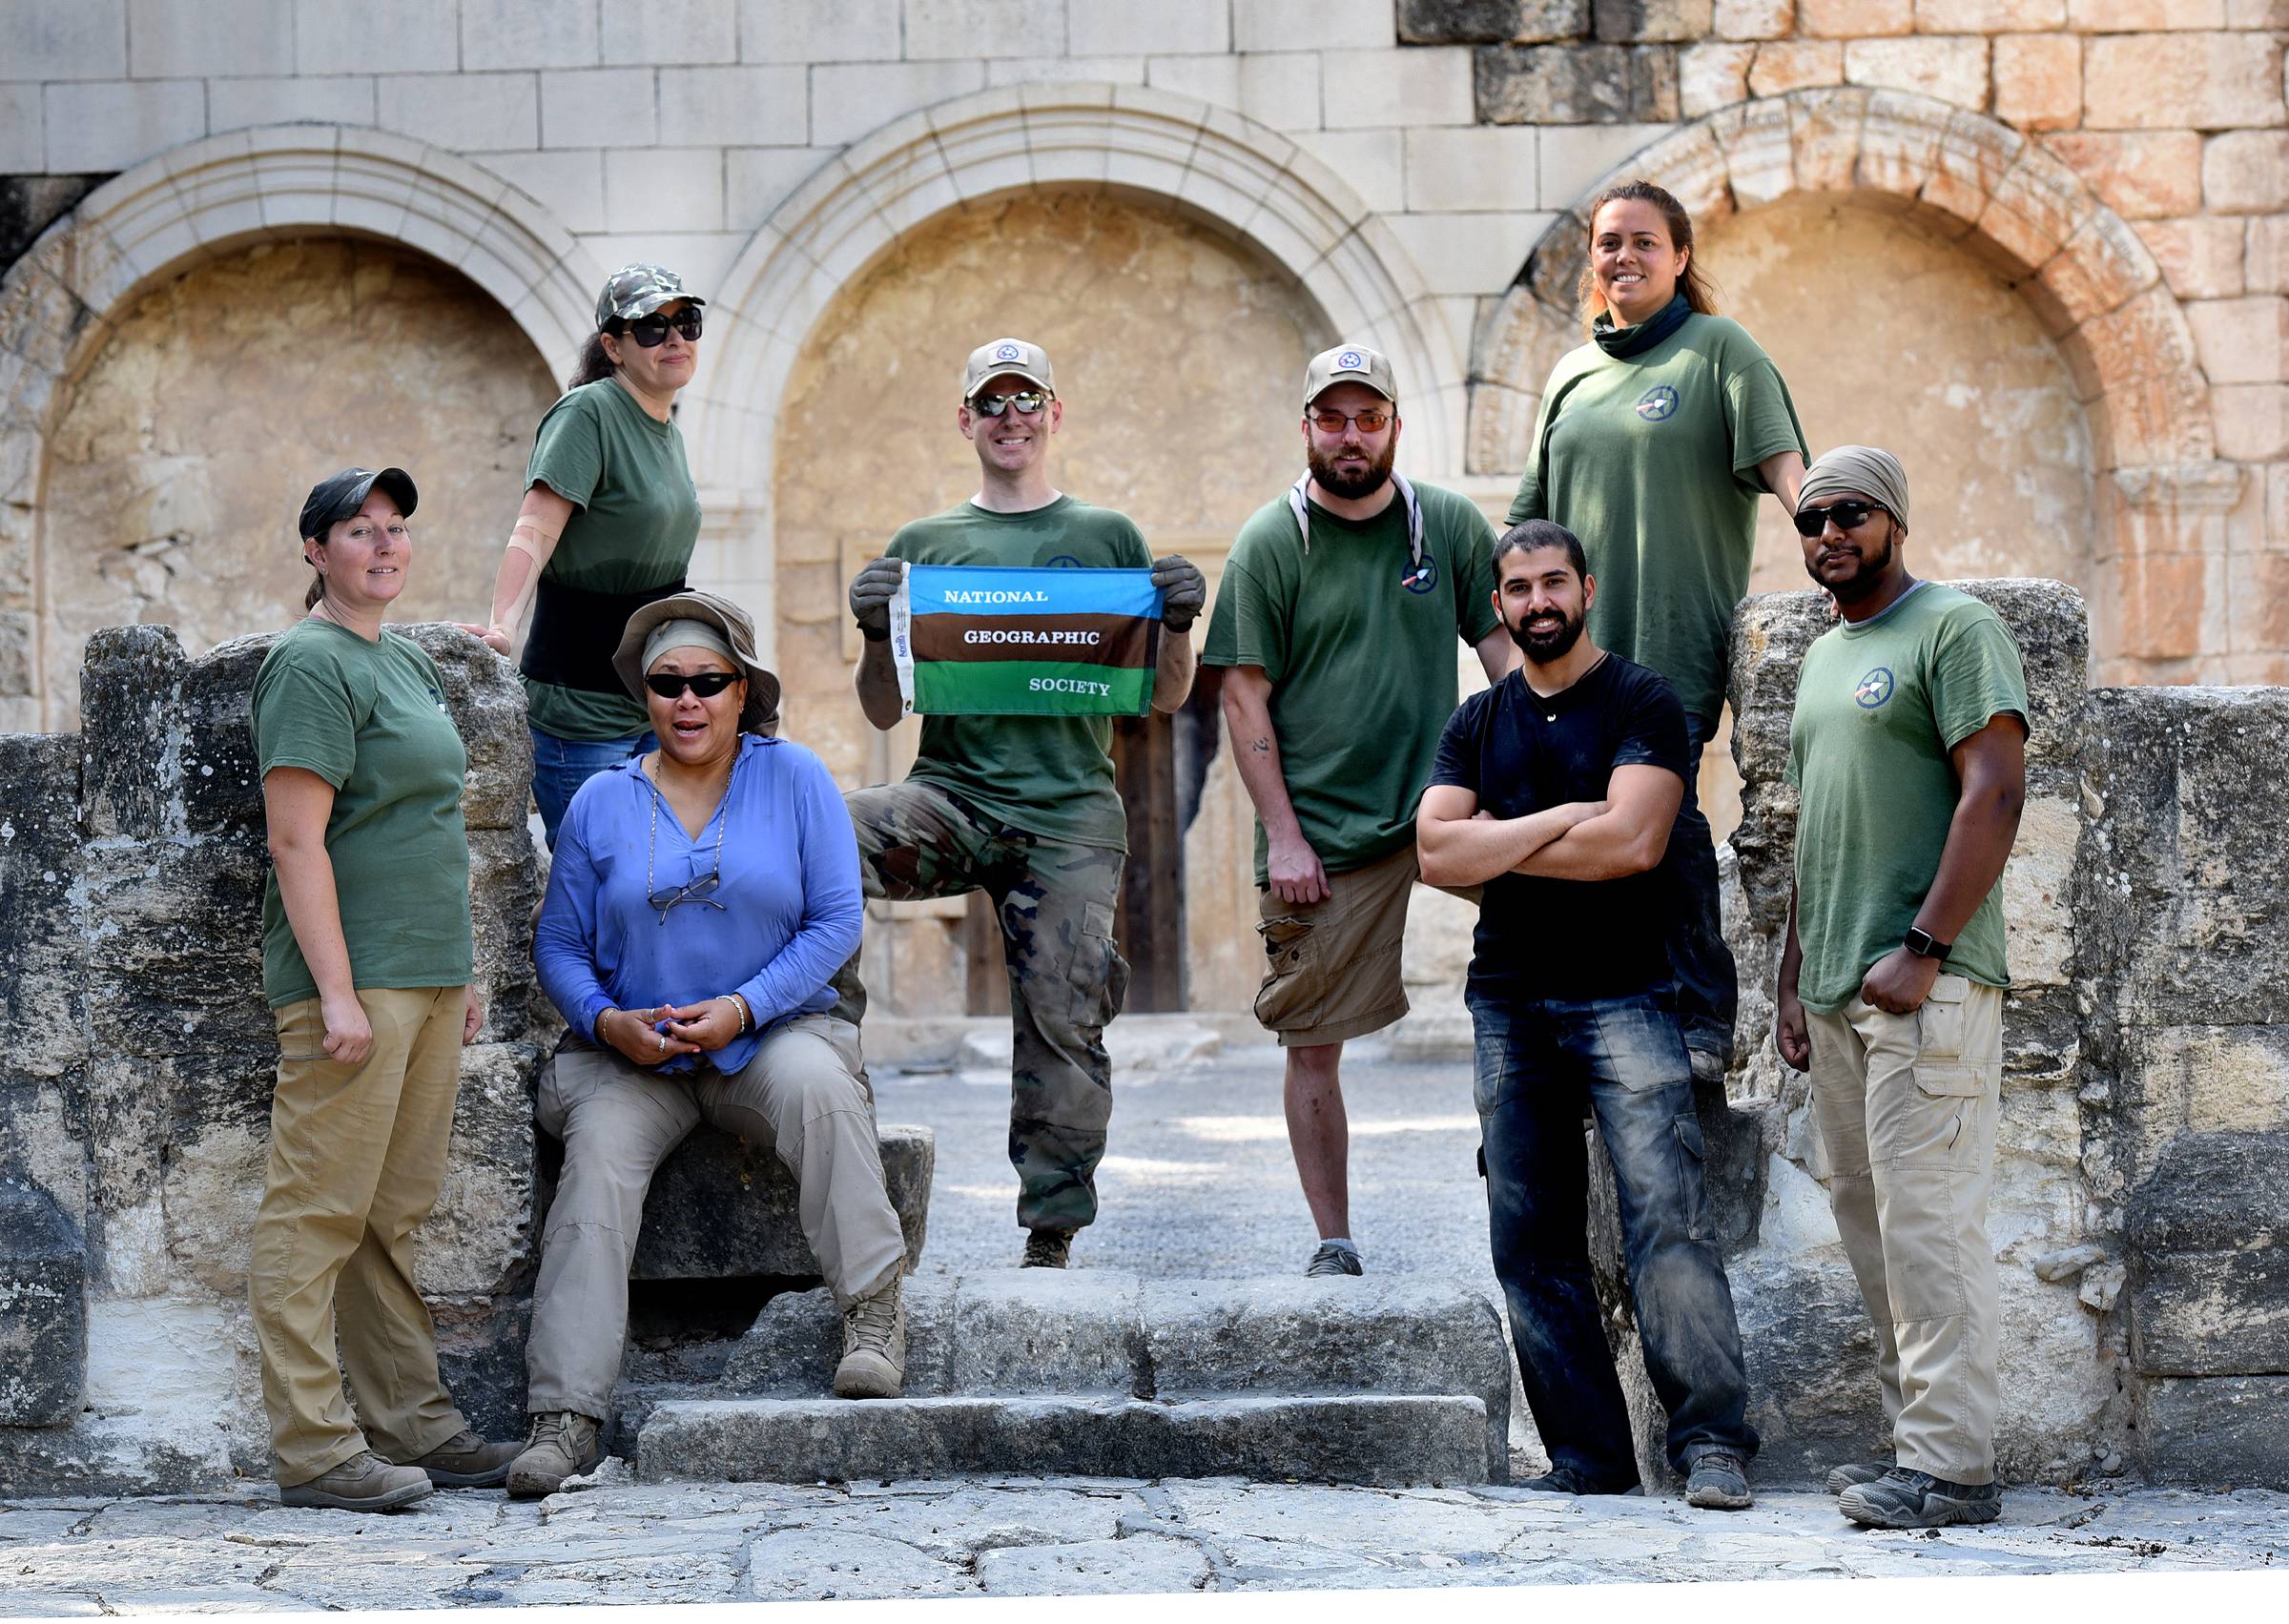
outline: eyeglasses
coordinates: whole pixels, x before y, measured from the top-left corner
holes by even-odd
[[[727,783],[724,801],[717,811],[718,832],[711,871],[674,887],[654,889],[653,872],[660,794],[654,789],[648,846],[647,868],[647,892],[649,904],[657,912],[663,929],[673,907],[687,901],[729,912],[713,894],[720,883],[721,855],[728,820],[730,789]]]
[[[1309,413],[1309,421],[1321,433],[1330,435],[1343,433],[1348,424],[1355,423],[1362,435],[1378,433],[1394,420],[1392,413],[1373,408],[1349,415],[1328,408],[1318,408]]]
[[[1878,504],[1857,500],[1845,500],[1825,508],[1803,507],[1792,516],[1799,534],[1808,539],[1821,536],[1828,523],[1833,522],[1840,530],[1848,531],[1858,529],[1874,512],[1888,511]]]
[[[641,348],[655,348],[664,343],[670,328],[688,341],[698,340],[704,328],[699,309],[689,307],[671,317],[656,313],[625,320],[623,329]]]
[[[1036,389],[1007,394],[980,394],[973,398],[971,404],[973,410],[982,417],[999,418],[1012,405],[1022,415],[1031,415],[1041,411],[1052,398],[1049,392]]]
[[[740,672],[705,671],[687,675],[662,672],[646,675],[644,682],[651,692],[665,698],[678,699],[687,689],[701,699],[712,698],[740,679]]]

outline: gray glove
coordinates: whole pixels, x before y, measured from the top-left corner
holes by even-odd
[[[1154,561],[1151,582],[1163,593],[1162,617],[1164,627],[1174,634],[1187,632],[1206,604],[1206,581],[1201,571],[1181,555],[1171,554]]]
[[[884,642],[890,637],[889,604],[903,580],[903,564],[896,559],[878,558],[864,566],[854,579],[849,589],[849,604],[857,627],[869,641]]]

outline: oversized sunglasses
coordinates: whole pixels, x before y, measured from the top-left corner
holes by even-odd
[[[1821,536],[1828,523],[1833,522],[1841,531],[1856,530],[1875,512],[1886,511],[1880,504],[1855,500],[1846,500],[1825,508],[1805,507],[1793,514],[1794,526],[1805,539]]]
[[[980,416],[999,419],[1013,404],[1021,414],[1031,415],[1041,411],[1052,397],[1046,390],[1028,390],[1008,394],[980,394],[972,399],[972,409]]]
[[[1343,433],[1348,423],[1355,423],[1362,434],[1378,433],[1392,421],[1392,413],[1372,408],[1354,414],[1346,414],[1330,409],[1314,409],[1310,415],[1311,423],[1322,433],[1330,435]]]
[[[670,327],[687,341],[695,341],[702,336],[703,326],[701,313],[697,308],[687,308],[671,317],[653,314],[629,319],[624,324],[624,330],[641,348],[655,348],[664,343]]]
[[[663,698],[677,699],[688,689],[701,699],[712,698],[741,678],[737,672],[704,671],[689,675],[663,672],[649,674],[644,678],[647,689]]]

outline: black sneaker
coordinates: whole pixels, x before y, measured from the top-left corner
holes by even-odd
[[[1943,1480],[1919,1470],[1895,1467],[1877,1480],[1848,1488],[1839,1498],[1839,1510],[1850,1520],[1864,1526],[1895,1529],[1916,1529],[1992,1522],[2000,1516],[2000,1492],[1998,1484],[1968,1485]]]
[[[1688,1504],[1701,1509],[1742,1510],[1754,1504],[1741,1458],[1730,1451],[1712,1449],[1692,1460],[1684,1498]]]
[[[1642,1494],[1642,1486],[1634,1483],[1624,1488],[1598,1488],[1573,1467],[1556,1466],[1543,1475],[1524,1481],[1515,1486],[1529,1491],[1580,1496],[1591,1495],[1623,1496]]]
[[[1336,1246],[1330,1244],[1322,1244],[1313,1254],[1304,1274],[1310,1278],[1345,1276],[1357,1277],[1363,1275],[1363,1263],[1357,1251]]]
[[[1037,1228],[1028,1232],[1020,1266],[1027,1268],[1041,1267],[1063,1269],[1068,1266],[1073,1231]]]
[[[1824,1481],[1825,1490],[1833,1496],[1840,1496],[1849,1488],[1878,1480],[1895,1468],[1896,1460],[1887,1458],[1881,1460],[1840,1464],[1829,1470]]]

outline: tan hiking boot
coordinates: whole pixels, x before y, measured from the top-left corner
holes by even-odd
[[[405,1464],[423,1470],[435,1486],[448,1488],[489,1488],[502,1486],[523,1446],[516,1441],[489,1442],[464,1429],[424,1455]]]
[[[907,1340],[899,1274],[894,1272],[888,1282],[870,1295],[855,1301],[845,1312],[843,1353],[833,1379],[833,1393],[844,1398],[896,1398],[902,1388]]]
[[[426,1472],[418,1468],[393,1464],[366,1449],[312,1480],[279,1489],[281,1503],[286,1507],[337,1509],[371,1511],[391,1510],[414,1502],[432,1492],[433,1486]]]
[[[507,1493],[514,1498],[539,1498],[558,1491],[567,1478],[593,1471],[600,1458],[600,1422],[575,1412],[537,1413],[529,1441],[509,1466],[506,1476]]]

